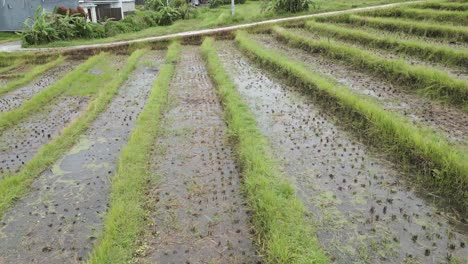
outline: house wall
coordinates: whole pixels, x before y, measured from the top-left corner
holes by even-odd
[[[0,31],[17,31],[23,29],[23,22],[29,17],[33,17],[36,10],[40,5],[49,12],[53,11],[55,6],[63,6],[72,8],[76,8],[78,5],[78,0],[0,0]]]

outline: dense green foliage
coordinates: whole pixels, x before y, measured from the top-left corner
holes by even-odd
[[[273,70],[278,74],[299,86],[309,89],[315,99],[322,102],[327,111],[334,110],[340,117],[343,125],[347,125],[360,134],[364,133],[365,140],[370,144],[377,146],[382,151],[386,151],[393,155],[401,165],[411,165],[418,169],[421,176],[419,183],[430,188],[435,192],[451,199],[453,204],[463,206],[462,211],[468,209],[468,172],[467,153],[453,146],[445,139],[429,130],[415,126],[406,119],[384,109],[379,105],[363,96],[354,93],[346,87],[341,86],[309,69],[299,61],[290,60],[287,56],[278,51],[265,49],[261,44],[252,40],[245,31],[236,34],[236,40],[241,49],[262,65]]]
[[[148,164],[150,160],[151,149],[160,130],[160,120],[162,112],[167,102],[168,89],[173,76],[180,49],[180,44],[175,43],[170,46],[164,63],[154,84],[149,98],[136,123],[135,127],[127,144],[121,153],[117,173],[113,178],[110,202],[110,207],[105,220],[103,234],[88,263],[129,263],[134,252],[137,240],[142,234],[146,227],[144,219],[145,215],[144,205],[146,196],[144,191],[151,187],[147,184],[154,181],[149,172]]]
[[[320,247],[310,223],[305,220],[305,210],[302,204],[297,198],[293,187],[281,174],[277,163],[273,160],[268,142],[257,127],[255,119],[248,109],[248,106],[244,103],[233,82],[222,66],[214,46],[213,39],[207,38],[202,45],[202,54],[207,64],[208,70],[215,84],[220,98],[224,107],[225,118],[228,124],[229,134],[235,145],[238,161],[242,169],[244,189],[247,194],[249,204],[253,209],[253,225],[259,239],[258,243],[264,254],[265,263],[327,263],[327,258]]]
[[[310,6],[313,2],[310,0],[264,0],[264,9],[267,11],[271,11],[279,13],[285,12],[290,13],[296,13],[308,10]]]

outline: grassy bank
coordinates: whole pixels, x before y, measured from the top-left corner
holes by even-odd
[[[223,68],[214,46],[213,39],[207,38],[202,45],[202,55],[206,61],[208,70],[217,88],[218,94],[222,102],[226,119],[231,137],[235,145],[238,161],[242,169],[244,189],[247,194],[249,204],[253,210],[253,225],[258,237],[258,241],[267,263],[326,263],[327,259],[315,238],[314,231],[306,221],[304,217],[304,207],[296,197],[294,189],[279,173],[278,165],[274,162],[270,154],[269,144],[257,127],[255,119],[243,102],[233,82]]]
[[[138,239],[142,234],[147,226],[144,219],[145,215],[144,206],[146,197],[145,192],[149,187],[147,182],[152,181],[148,166],[150,160],[151,149],[160,130],[160,121],[162,112],[167,102],[168,89],[175,71],[175,63],[178,59],[181,47],[178,43],[173,43],[169,47],[164,64],[160,71],[152,89],[151,94],[144,108],[140,114],[135,127],[127,144],[121,153],[117,172],[112,181],[110,208],[106,216],[103,234],[88,263],[125,263],[129,262],[135,250],[135,246]]]
[[[468,27],[459,27],[442,25],[427,23],[426,22],[406,21],[400,19],[390,18],[362,17],[354,15],[342,15],[340,16],[336,16],[316,19],[319,21],[324,22],[336,21],[334,22],[353,24],[357,26],[367,26],[373,28],[395,32],[402,32],[419,36],[435,38],[439,38],[468,43]]]
[[[211,9],[207,7],[198,7],[196,16],[190,19],[184,20],[179,20],[168,26],[158,26],[150,28],[137,32],[120,34],[113,37],[98,39],[83,39],[68,41],[62,41],[54,42],[44,45],[32,46],[35,47],[60,47],[93,44],[105,43],[157,36],[182,32],[186,31],[206,29],[232,25],[244,23],[261,21],[270,19],[318,13],[331,11],[344,10],[352,8],[401,2],[410,1],[408,0],[336,0],[318,1],[316,8],[311,8],[307,11],[294,14],[280,14],[266,13],[262,12],[261,1],[254,1],[248,0],[245,4],[241,4],[236,5],[236,16],[231,16],[230,5],[225,5],[217,8]]]
[[[60,57],[43,65],[39,65],[34,67],[34,68],[27,72],[20,78],[16,80],[9,82],[4,86],[0,88],[0,96],[13,90],[19,87],[27,84],[37,77],[41,75],[48,70],[53,68],[62,63],[65,61],[65,57],[60,56]],[[15,66],[19,63],[15,63],[11,66]],[[18,62],[21,63],[21,60]]]
[[[130,73],[135,69],[137,61],[143,54],[142,49],[133,53],[128,60],[123,70],[113,76],[114,77],[98,94],[89,104],[85,112],[62,131],[61,135],[54,139],[46,145],[42,147],[39,151],[24,167],[18,174],[7,176],[0,181],[0,216],[2,216],[11,205],[16,201],[28,193],[30,186],[36,177],[37,177],[45,170],[51,166],[69,149],[78,141],[80,135],[87,130],[90,125],[107,106],[118,92],[121,85],[127,78]],[[90,69],[92,65],[106,57],[106,55],[99,55],[90,59],[71,75],[66,79],[65,86],[71,80],[73,76],[82,72],[86,69]],[[86,84],[92,86],[92,82]]]
[[[444,10],[463,11],[467,11],[468,9],[468,2],[462,3],[458,3],[454,2],[454,3],[434,2],[425,2],[427,3],[422,3],[414,4],[410,5],[410,7],[422,9],[429,9]]]
[[[377,48],[385,50],[390,50],[401,53],[420,58],[420,59],[451,66],[468,68],[468,51],[462,50],[455,50],[447,47],[427,44],[421,41],[409,41],[396,38],[386,37],[380,37],[361,30],[345,28],[331,24],[318,23],[310,21],[306,23],[305,27],[311,31],[327,37],[330,36],[337,39],[357,43],[370,48]]]
[[[67,88],[79,80],[82,75],[107,56],[108,55],[102,54],[91,58],[61,79],[52,85],[33,96],[31,99],[23,103],[20,107],[4,113],[0,115],[0,132],[18,123],[23,119],[33,113],[43,108],[47,104],[55,98],[67,90]]]
[[[400,60],[388,59],[377,56],[370,52],[361,49],[322,40],[316,40],[301,36],[298,34],[289,32],[283,28],[276,26],[273,30],[277,38],[293,46],[307,51],[313,53],[319,53],[332,59],[340,60],[348,64],[370,72],[377,76],[384,78],[395,84],[401,85],[410,91],[415,91],[431,98],[452,104],[468,112],[468,82],[451,78],[449,75],[444,72],[425,66],[412,66]]]
[[[403,18],[428,21],[448,23],[452,23],[455,25],[468,25],[468,11],[455,11],[441,10],[423,9],[403,8],[397,7],[399,8],[393,8],[371,11],[366,12],[362,13],[363,15],[372,16]]]
[[[341,123],[345,124],[358,133],[370,144],[377,147],[381,150],[390,153],[400,165],[408,165],[417,169],[421,176],[419,183],[430,188],[434,192],[450,199],[455,205],[463,207],[462,212],[468,208],[468,171],[467,154],[450,145],[445,139],[429,131],[411,124],[408,120],[385,110],[372,101],[354,93],[345,87],[341,86],[326,78],[311,71],[300,62],[291,60],[286,56],[277,52],[264,49],[260,44],[253,40],[244,32],[238,32],[236,38],[237,45],[252,58],[262,65],[271,69],[292,82],[297,86],[301,86],[308,89],[319,103],[329,111],[333,109],[341,119]]]

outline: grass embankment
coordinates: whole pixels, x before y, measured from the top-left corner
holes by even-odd
[[[320,247],[315,237],[314,230],[305,219],[305,210],[302,204],[297,198],[293,186],[281,175],[277,164],[273,161],[268,143],[257,127],[255,119],[248,109],[237,90],[235,85],[223,68],[214,46],[213,39],[207,38],[201,47],[203,56],[207,64],[208,71],[216,86],[218,94],[224,107],[225,118],[227,122],[230,136],[234,143],[238,161],[242,169],[243,182],[250,206],[253,210],[253,225],[266,263],[327,263],[327,258]]]
[[[13,33],[4,32],[0,32],[0,43],[10,42],[12,41],[16,41],[20,40],[20,38],[17,34]]]
[[[468,9],[468,2],[462,3],[458,3],[454,2],[454,3],[434,2],[428,2],[424,3],[421,3],[409,5],[409,7],[423,9],[431,9],[442,10],[463,11],[467,11]]]
[[[104,231],[88,263],[127,263],[131,260],[138,239],[142,234],[147,226],[144,219],[146,214],[144,208],[146,196],[145,194],[149,187],[148,182],[154,181],[148,168],[151,158],[151,149],[160,130],[160,121],[162,112],[167,103],[168,89],[175,71],[175,64],[179,57],[181,46],[177,43],[173,43],[169,47],[164,63],[154,84],[149,98],[136,123],[135,127],[127,144],[121,152],[117,171],[112,180],[112,185],[109,210],[104,223]]]
[[[345,1],[341,0],[313,1],[318,4],[316,8],[311,8],[306,11],[294,14],[278,14],[262,12],[262,1],[257,1],[247,0],[246,4],[236,4],[236,12],[235,16],[231,16],[230,4],[211,9],[206,6],[196,8],[197,14],[191,18],[186,20],[177,20],[172,25],[166,26],[159,26],[148,28],[138,32],[126,33],[107,38],[97,39],[81,39],[69,41],[58,41],[43,45],[33,46],[31,47],[60,47],[93,44],[106,43],[158,36],[196,30],[206,29],[245,23],[261,21],[270,19],[318,13],[331,11],[344,10],[352,8],[401,2],[409,1],[411,0],[349,0]]]
[[[0,66],[0,74],[2,74],[17,68],[23,64],[27,64],[26,63],[24,60],[18,59],[11,63],[10,65]]]
[[[61,56],[60,57],[43,65],[39,65],[34,67],[34,68],[27,72],[20,78],[16,80],[9,82],[4,86],[0,88],[0,96],[13,90],[32,81],[34,79],[39,76],[46,71],[57,66],[58,65],[64,62],[66,58]],[[18,63],[15,63],[11,66],[14,66]]]
[[[368,51],[332,42],[321,40],[316,40],[293,33],[289,32],[283,28],[276,26],[272,29],[277,38],[293,46],[312,53],[319,53],[332,59],[340,60],[350,65],[366,70],[395,84],[401,85],[410,91],[415,91],[431,98],[449,103],[459,107],[463,110],[468,112],[468,82],[451,78],[449,75],[444,72],[425,66],[412,66],[400,60],[388,59],[380,57]]]
[[[354,15],[341,15],[331,17],[317,18],[318,21],[323,22],[328,22],[333,21],[335,22],[352,24],[358,26],[367,26],[373,28],[394,32],[402,32],[418,36],[445,39],[453,41],[458,41],[468,43],[468,27],[461,27],[442,25],[426,23],[427,22],[405,21],[400,19],[390,18],[361,17]]]
[[[367,16],[393,17],[398,18],[404,18],[418,20],[423,20],[427,21],[436,22],[452,23],[455,25],[468,25],[468,12],[464,11],[454,11],[442,10],[422,9],[405,8],[398,7],[394,8],[384,9],[379,10],[367,11],[359,14]]]
[[[69,149],[77,142],[81,134],[86,131],[91,124],[107,106],[118,92],[121,85],[127,78],[130,73],[135,69],[138,59],[143,55],[144,51],[138,50],[133,53],[128,60],[123,70],[113,76],[114,77],[97,95],[89,104],[85,112],[62,131],[61,135],[54,139],[46,145],[42,147],[39,151],[24,167],[19,173],[4,177],[0,182],[0,216],[2,216],[11,205],[27,193],[32,182],[45,170],[51,166]],[[105,58],[107,55],[99,55],[90,59],[71,74],[64,78],[61,84],[67,86],[72,80],[78,80],[80,75],[85,69],[89,69],[97,62]],[[93,86],[93,83],[87,82],[86,85]]]
[[[318,23],[310,21],[305,24],[305,28],[313,32],[326,37],[331,37],[345,41],[357,43],[370,48],[377,48],[385,50],[390,50],[401,53],[420,58],[420,59],[443,64],[448,66],[463,67],[468,68],[468,51],[462,50],[455,50],[447,47],[427,44],[421,41],[413,41],[403,40],[392,37],[380,37],[361,30],[345,28],[331,24]]]
[[[79,81],[81,76],[95,65],[101,60],[105,58],[106,54],[101,54],[90,59],[75,70],[69,73],[64,77],[52,85],[33,96],[31,99],[23,103],[20,107],[4,113],[0,115],[0,132],[18,123],[23,119],[33,113],[38,111],[55,98],[64,92],[75,82]]]
[[[311,71],[299,61],[290,60],[287,56],[278,52],[265,49],[258,43],[250,39],[247,33],[239,32],[236,37],[236,41],[239,47],[251,57],[264,66],[270,68],[280,75],[297,85],[308,89],[322,106],[328,111],[333,110],[341,118],[341,122],[357,133],[370,144],[377,147],[381,150],[390,153],[399,164],[417,168],[420,174],[419,183],[430,188],[434,192],[452,200],[453,204],[463,207],[461,212],[466,212],[468,206],[468,166],[466,162],[468,154],[452,146],[442,137],[426,129],[417,127],[408,120],[396,114],[386,111],[382,107],[363,96],[358,95],[328,79]]]

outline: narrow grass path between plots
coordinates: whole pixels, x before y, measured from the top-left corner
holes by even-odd
[[[12,81],[8,83],[4,86],[0,88],[0,96],[17,88],[30,82],[35,78],[39,76],[48,70],[53,68],[64,62],[66,58],[61,56],[56,59],[49,62],[43,65],[39,65],[35,67],[30,71],[25,74],[24,75],[24,76],[16,80]],[[17,64],[13,64],[14,67]]]
[[[404,85],[410,91],[414,90],[428,97],[436,100],[440,100],[461,108],[463,111],[468,112],[468,82],[451,78],[447,73],[424,66],[411,66],[400,60],[391,60],[382,58],[370,52],[361,49],[322,40],[316,40],[298,35],[290,32],[279,26],[274,26],[273,31],[277,38],[293,46],[312,53],[319,53],[331,58],[343,61],[348,64],[355,66],[379,76],[383,76],[386,79],[396,84]]]
[[[136,50],[129,58],[123,70],[116,75],[98,94],[89,104],[85,112],[65,129],[63,131],[61,135],[40,149],[33,159],[30,160],[18,174],[9,176],[0,181],[0,215],[1,217],[12,204],[27,193],[32,182],[43,171],[49,167],[56,161],[69,149],[75,144],[81,135],[107,106],[118,91],[120,86],[127,78],[130,73],[135,69],[138,59],[144,54],[144,50]],[[108,56],[104,54],[93,57],[76,70],[54,85],[54,90],[49,89],[40,93],[21,107],[19,111],[14,110],[15,115],[11,115],[10,118],[17,116],[23,117],[37,109],[40,104],[47,103],[49,97],[53,97],[62,92],[61,85],[66,86],[99,61]],[[0,116],[0,124],[9,124],[3,120],[3,116]],[[33,100],[39,96],[38,101]],[[13,112],[13,111],[5,113],[6,114]]]
[[[464,50],[456,50],[443,46],[427,44],[421,41],[411,41],[388,37],[380,37],[362,30],[345,28],[331,24],[319,23],[310,21],[305,24],[305,28],[309,30],[324,36],[331,36],[334,38],[361,44],[368,47],[377,48],[385,50],[392,50],[396,52],[401,53],[420,58],[420,59],[452,66],[468,68],[468,51]]]
[[[468,29],[465,27],[459,27],[436,24],[417,21],[405,21],[400,19],[392,18],[364,17],[353,15],[341,15],[331,17],[317,18],[318,21],[323,22],[333,22],[353,24],[359,26],[367,26],[372,28],[384,30],[393,32],[398,31],[414,35],[435,38],[448,39],[454,41],[459,41],[464,43],[468,43]]]
[[[236,34],[236,42],[240,48],[256,61],[266,67],[271,68],[295,84],[308,88],[313,93],[315,98],[320,98],[328,108],[333,110],[356,131],[365,131],[370,144],[379,146],[382,150],[393,154],[400,164],[405,165],[415,166],[421,174],[420,184],[431,188],[436,193],[441,194],[448,198],[456,205],[462,207],[462,213],[468,206],[467,200],[468,176],[468,165],[465,161],[467,154],[457,148],[452,146],[443,138],[425,129],[416,127],[407,120],[385,110],[373,102],[352,92],[345,87],[339,86],[327,79],[310,71],[301,62],[289,60],[285,55],[263,49],[257,42],[252,40],[246,32],[241,31]]]
[[[146,214],[144,209],[145,197],[145,191],[149,188],[150,178],[148,166],[152,145],[160,130],[159,125],[162,111],[167,103],[167,91],[175,70],[175,63],[178,59],[181,47],[178,43],[173,43],[169,47],[164,64],[155,82],[145,107],[139,115],[135,128],[127,144],[121,153],[117,172],[113,178],[109,210],[104,223],[104,230],[97,245],[87,263],[125,263],[129,261],[136,249],[138,239],[145,229],[144,219]]]
[[[255,119],[237,91],[235,85],[223,68],[214,46],[213,39],[207,38],[202,45],[202,54],[207,63],[208,70],[217,87],[218,92],[224,107],[225,116],[231,137],[235,147],[244,178],[245,189],[250,205],[253,209],[253,225],[259,240],[259,244],[267,263],[326,263],[327,259],[316,239],[313,229],[305,219],[305,210],[302,204],[297,198],[293,187],[280,173],[277,165],[270,154],[269,144],[257,127]]]

